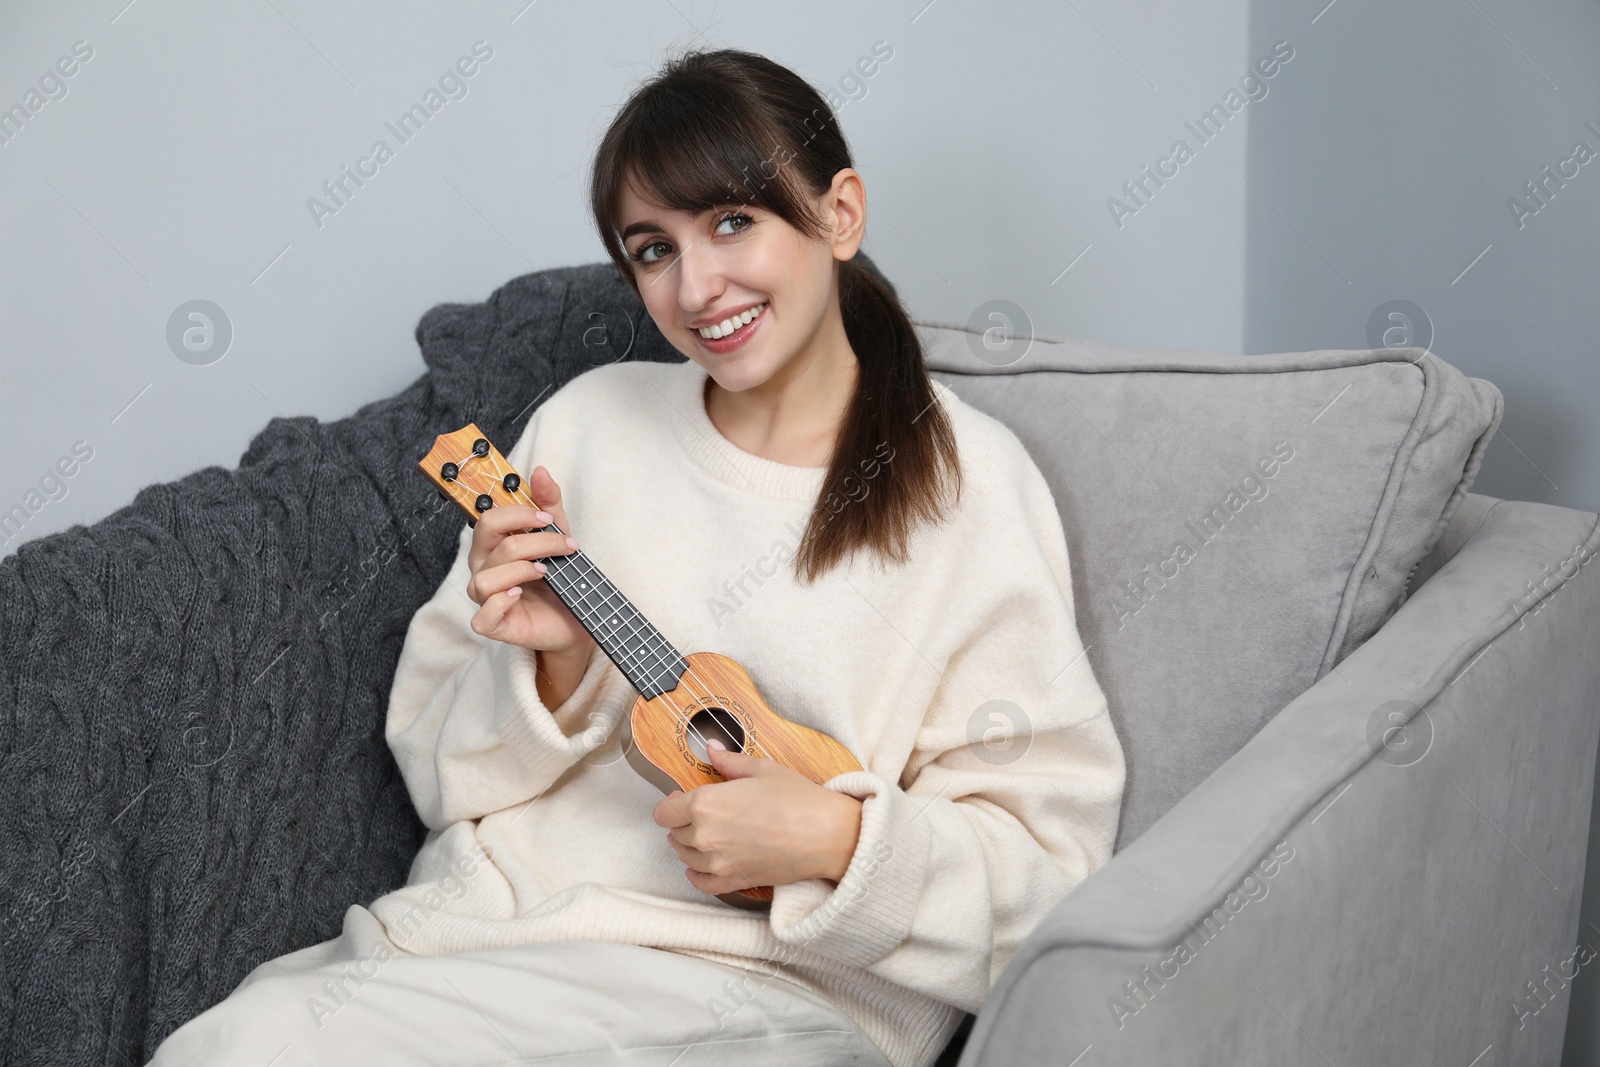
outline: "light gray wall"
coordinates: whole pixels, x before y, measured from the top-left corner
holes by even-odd
[[[1600,317],[1600,5],[1572,0],[1526,6],[1503,0],[1327,1],[1256,0],[1251,9],[1251,52],[1287,37],[1299,52],[1272,108],[1261,108],[1250,127],[1245,342],[1249,353],[1367,345],[1369,316],[1391,299],[1420,306],[1433,327],[1432,350],[1452,365],[1495,383],[1505,396],[1505,418],[1473,488],[1489,495],[1600,511],[1600,374],[1596,371]],[[1589,964],[1572,981],[1564,1065],[1600,1065],[1600,965]],[[1592,821],[1588,874],[1577,939],[1600,951],[1600,816]],[[1580,140],[1593,158],[1558,169]],[[1545,179],[1542,205],[1524,186]],[[1506,990],[1505,1010],[1525,990]],[[1530,898],[1513,906],[1535,908],[1545,903]]]
[[[1494,382],[1505,396],[1505,417],[1473,488],[1488,495],[1600,510],[1600,372],[1600,293],[1600,5],[1576,0],[1530,6],[1495,0],[1336,1],[1256,0],[1251,15],[1251,52],[1286,37],[1300,53],[1278,87],[1277,107],[1260,109],[1250,129],[1245,350],[1257,353],[1367,345],[1369,316],[1389,300],[1407,300],[1423,309],[1433,326],[1433,351],[1465,372]],[[1591,160],[1567,163],[1568,179],[1557,171],[1581,140]],[[1542,207],[1524,185],[1544,179],[1550,191]],[[1507,201],[1529,205],[1520,220]]]
[[[0,471],[0,511],[35,504],[18,537],[0,539],[0,555],[33,537],[99,518],[131,500],[137,489],[212,464],[233,468],[252,435],[277,413],[335,418],[402,388],[424,370],[411,332],[433,303],[480,300],[515,274],[602,258],[583,200],[593,145],[632,85],[655,69],[665,46],[692,41],[761,51],[833,90],[870,197],[867,250],[897,282],[916,316],[961,323],[994,297],[1020,305],[1037,331],[1143,344],[1239,349],[1243,337],[1245,112],[1235,116],[1160,192],[1117,226],[1107,204],[1245,72],[1245,0],[1214,4],[1079,2],[740,3],[636,0],[598,5],[546,2],[348,4],[290,0],[216,6],[190,0],[0,5],[0,108],[47,82],[23,128],[0,146],[0,416],[11,459]],[[170,318],[192,299],[215,303],[232,326],[231,347],[209,366],[178,359],[167,337]],[[407,144],[386,129],[480,41],[492,50]],[[316,220],[306,204],[383,138],[394,152],[336,214]],[[866,79],[852,73],[881,40],[893,56]],[[60,57],[72,76],[48,81]]]

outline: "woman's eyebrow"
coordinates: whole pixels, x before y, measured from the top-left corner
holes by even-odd
[[[666,233],[660,224],[652,220],[648,220],[630,224],[621,232],[621,239],[625,241],[629,238],[640,233]]]
[[[621,231],[621,240],[625,242],[631,237],[641,233],[659,233],[664,235],[668,232],[656,220],[644,220],[639,222],[631,223]],[[752,210],[753,206],[740,201],[729,200],[710,207],[699,213],[701,215],[730,208],[736,208],[747,211]]]

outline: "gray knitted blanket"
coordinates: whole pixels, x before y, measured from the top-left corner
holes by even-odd
[[[473,421],[503,450],[515,443],[535,405],[578,372],[617,359],[680,360],[608,263],[526,274],[505,284],[482,304],[443,303],[424,314],[415,333],[429,371],[402,392],[327,424],[306,416],[270,419],[232,471],[214,466],[141,491],[132,503],[99,521],[27,542],[0,566],[0,913],[5,919],[0,978],[0,1062],[18,1066],[144,1064],[167,1034],[232,991],[258,963],[339,934],[344,911],[403,884],[424,833],[383,737],[389,686],[410,618],[444,580],[463,519],[415,469],[436,436]]]

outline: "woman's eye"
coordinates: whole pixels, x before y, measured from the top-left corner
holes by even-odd
[[[650,263],[654,262],[661,257],[651,258],[647,257],[646,254],[650,249],[665,245],[665,242],[655,241],[642,246],[633,254],[632,258],[637,262]]]
[[[754,225],[754,219],[747,214],[735,212],[718,220],[717,230],[725,235],[742,233]],[[651,264],[665,258],[668,252],[653,256],[649,255],[650,249],[663,248],[670,250],[671,246],[668,242],[657,240],[643,245],[629,257],[634,261],[645,264]],[[730,230],[723,231],[724,224],[741,223]]]

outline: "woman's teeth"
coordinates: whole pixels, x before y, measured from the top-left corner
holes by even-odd
[[[762,313],[767,305],[763,303],[740,314],[724,320],[719,324],[698,329],[699,334],[706,339],[713,340],[727,336],[752,321]]]

